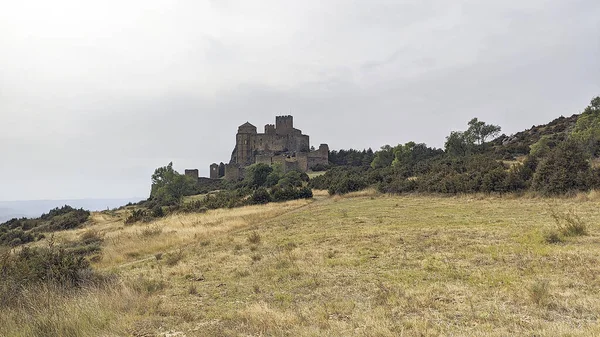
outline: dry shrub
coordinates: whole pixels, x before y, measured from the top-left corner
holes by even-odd
[[[529,295],[532,301],[537,305],[541,306],[545,306],[549,304],[550,300],[550,286],[548,280],[538,280],[530,286],[529,291]]]
[[[145,306],[144,301],[133,289],[120,283],[114,282],[106,284],[93,286],[82,289],[72,289],[68,290],[50,285],[23,288],[21,292],[20,305],[0,308],[0,336],[103,336],[127,335],[127,315],[134,315]]]
[[[556,227],[559,233],[566,237],[588,235],[587,227],[588,228],[586,221],[579,216],[574,209],[572,209],[566,212],[560,212],[550,208],[550,213],[556,224]]]
[[[252,244],[260,244],[261,240],[261,237],[259,233],[255,231],[248,235],[247,241]]]
[[[165,254],[164,257],[165,263],[169,266],[174,266],[180,262],[183,258],[184,257],[184,253],[182,249],[179,249],[175,251],[170,253]]]
[[[295,313],[286,311],[280,311],[270,307],[267,303],[261,302],[250,305],[239,313],[239,315],[242,320],[246,325],[249,331],[254,334],[263,335],[285,335],[289,328],[298,324],[298,318]]]
[[[139,236],[142,238],[147,238],[157,236],[161,234],[163,230],[161,227],[157,226],[147,226],[139,232]]]

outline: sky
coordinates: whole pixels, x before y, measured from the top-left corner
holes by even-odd
[[[311,136],[311,146],[327,142],[331,149],[365,148],[416,141],[441,148],[451,130],[464,130],[472,117],[501,126],[506,135],[582,111],[594,96],[600,95],[600,1],[594,0],[302,0],[192,0],[18,1],[0,0],[0,200],[13,200],[146,197],[149,193],[150,177],[155,168],[173,162],[175,169],[198,168],[205,177],[212,162],[228,162],[234,146],[237,127],[248,120],[262,131],[264,124],[273,123],[277,115],[293,114],[295,126]]]

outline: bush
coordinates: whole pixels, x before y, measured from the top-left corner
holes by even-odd
[[[250,198],[250,202],[253,204],[265,204],[271,201],[271,196],[268,191],[264,188],[259,188],[252,194]]]
[[[544,194],[553,195],[564,193],[572,191],[586,190],[592,187],[592,171],[586,153],[580,145],[573,141],[565,141],[557,146],[555,149],[551,150],[547,157],[543,158],[537,166],[533,179],[532,188]]]
[[[322,164],[317,164],[309,168],[314,172],[318,172],[327,171],[330,167],[330,165]]]
[[[379,171],[367,167],[363,168],[359,167],[338,167],[328,171],[323,175],[314,178],[310,180],[308,186],[315,189],[328,190],[330,194],[343,194],[363,189],[373,184],[377,183],[379,177],[375,172]]]
[[[259,233],[255,231],[252,232],[252,233],[248,235],[247,241],[252,244],[259,244],[261,241],[261,237]]]
[[[89,263],[83,256],[72,253],[62,248],[52,247],[46,248],[33,248],[25,247],[16,254],[12,254],[8,251],[0,255],[0,270],[3,278],[0,287],[0,307],[14,304],[19,298],[18,293],[25,287],[47,284],[63,288],[79,287],[87,283],[91,283],[102,279],[90,269]]]
[[[157,218],[164,217],[165,215],[164,211],[162,207],[158,205],[157,205],[152,208],[152,214],[151,212],[152,217]]]
[[[535,304],[540,306],[544,306],[548,304],[550,300],[550,288],[548,280],[537,280],[529,289],[529,294],[531,299]]]
[[[133,224],[137,222],[145,221],[149,220],[146,210],[140,209],[134,209],[126,219],[124,223],[127,224]]]
[[[588,234],[587,229],[588,228],[587,224],[574,210],[570,210],[567,212],[558,212],[554,209],[551,209],[550,212],[552,217],[555,221],[557,230],[561,234],[566,237],[575,236],[582,236]]]

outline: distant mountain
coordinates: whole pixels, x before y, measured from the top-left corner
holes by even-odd
[[[115,208],[126,204],[130,202],[137,202],[146,198],[138,197],[140,198],[114,199],[86,199],[64,200],[40,200],[18,201],[0,201],[0,223],[1,223],[13,218],[28,217],[38,217],[43,214],[54,208],[69,205],[75,208],[83,208],[92,211],[97,211]]]

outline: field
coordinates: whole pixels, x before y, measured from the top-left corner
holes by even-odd
[[[581,336],[600,335],[598,316],[600,312],[600,216],[595,195],[561,199],[478,196],[439,197],[429,196],[385,196],[370,191],[343,197],[332,197],[317,192],[315,199],[167,217],[151,224],[122,225],[123,214],[94,213],[94,229],[104,237],[103,256],[94,264],[97,269],[119,273],[123,286],[112,301],[100,300],[94,305],[108,320],[99,327],[93,323],[78,335],[195,336],[241,335],[246,336],[435,336],[444,335],[467,336]],[[549,235],[570,221],[585,225],[587,235],[560,237],[552,244]],[[72,240],[88,229],[59,233],[56,240]]]

